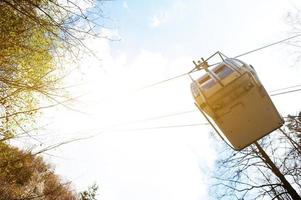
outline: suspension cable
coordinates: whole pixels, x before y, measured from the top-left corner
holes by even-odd
[[[272,43],[249,51],[245,52],[234,57],[234,58],[238,58],[255,52],[258,51],[262,50],[269,47],[279,44],[301,36],[301,34],[298,34],[293,36],[277,41]],[[185,76],[192,72],[187,72],[173,77],[171,77],[167,79],[153,83],[154,84],[147,85],[143,87],[138,89],[138,90],[142,90],[153,87],[154,86],[162,84],[166,82],[173,81],[171,80],[177,79],[184,76]],[[217,63],[210,65],[210,66],[218,64],[219,63]],[[193,70],[192,73],[194,72]]]

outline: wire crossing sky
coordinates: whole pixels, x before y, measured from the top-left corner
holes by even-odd
[[[271,47],[275,45],[280,44],[293,39],[297,38],[301,36],[301,34],[297,34],[297,35],[292,36],[269,44],[263,46],[246,52],[233,57],[234,58],[239,58],[247,55],[264,49],[267,48]],[[191,74],[188,72],[186,73],[180,74],[176,76],[160,81],[143,87],[137,90],[139,90],[146,89],[151,87],[156,86],[169,81],[180,78],[181,77]],[[210,65],[212,66],[218,64],[217,62],[216,64]]]

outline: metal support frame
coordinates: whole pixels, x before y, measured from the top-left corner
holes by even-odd
[[[224,87],[224,85],[216,74],[213,74],[215,73],[211,71],[210,72],[209,67],[213,66],[208,65],[208,60],[209,60],[213,57],[218,54],[224,62],[224,60],[223,56],[225,57],[227,57],[220,52],[218,51],[206,59],[202,58],[201,57],[201,62],[200,60],[196,63],[194,60],[193,62],[195,66],[196,67],[187,74],[189,74],[195,71],[196,69],[196,71],[205,70],[211,78],[217,82],[223,87]]]

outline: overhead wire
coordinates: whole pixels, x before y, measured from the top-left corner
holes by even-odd
[[[175,113],[159,115],[142,119],[135,120],[124,122],[114,124],[104,129],[110,130],[108,131],[114,130],[114,127],[119,126],[119,127],[122,126],[128,125],[141,123],[144,122],[152,121],[156,120],[161,119],[172,117],[179,115],[182,115],[191,113],[195,111],[196,110],[186,110],[188,111],[175,112]]]
[[[189,114],[190,113],[194,113],[198,111],[195,109],[190,109],[192,110],[187,110],[173,113],[169,114],[164,114],[152,117],[146,118],[144,119],[127,122],[126,124],[132,124],[136,123],[143,122],[151,121],[166,118],[173,117],[181,115]],[[284,94],[292,93],[296,92],[301,91],[301,88],[296,89],[292,90],[285,91],[274,93],[272,92],[288,89],[293,88],[300,85],[296,85],[294,86],[290,86],[283,88],[277,89],[269,92],[270,94],[270,96],[276,96]]]
[[[290,40],[301,36],[301,34],[298,34],[293,36],[277,41],[272,43],[258,48],[247,52],[241,54],[234,57],[234,58],[238,58],[254,52],[270,47],[276,45]]]
[[[186,124],[176,125],[161,126],[149,127],[136,128],[120,129],[109,129],[105,131],[102,131],[101,134],[105,132],[130,132],[141,131],[156,130],[161,129],[178,128],[191,127],[198,126],[211,125],[207,122],[205,122],[203,123]],[[179,112],[171,114],[166,114],[157,116],[135,121],[129,122],[131,123],[135,123],[147,121],[160,119],[165,118],[172,117],[185,114],[196,112],[198,110],[186,110],[188,111]],[[276,96],[284,94],[293,93],[299,91],[301,91],[301,88],[298,89],[285,91],[272,94],[269,95],[272,96]],[[291,88],[292,86],[287,87],[287,88]],[[99,134],[94,135],[95,136]],[[286,88],[281,88],[284,89]],[[283,117],[286,118],[288,117]]]
[[[233,58],[238,58],[261,50],[275,45],[280,44],[282,43],[290,40],[301,36],[301,34],[296,34],[296,35],[280,40],[267,45],[265,45],[261,47],[245,52],[238,55]],[[156,82],[142,87],[136,90],[142,90],[156,86],[173,80],[188,75],[189,73],[193,73],[196,71],[190,71],[192,72],[188,72],[180,74],[179,75],[168,78],[161,81]],[[215,63],[211,65],[208,66],[212,66],[217,64],[219,63]]]
[[[177,128],[186,127],[201,126],[205,125],[209,125],[210,124],[206,122],[204,123],[198,123],[190,124],[174,125],[164,126],[148,127],[139,128],[119,129],[114,129],[108,131],[110,132],[125,132],[142,131],[151,130],[160,129]]]
[[[301,84],[297,84],[299,85],[295,85],[282,88],[276,89],[269,92],[272,93],[277,91],[280,91],[293,88],[298,87],[300,87],[301,85]]]
[[[278,96],[279,95],[291,93],[301,91],[301,88],[297,89],[295,89],[293,90],[280,92],[273,94],[269,95],[272,96]]]
[[[188,73],[184,73],[179,75],[163,80],[158,82],[152,83],[154,84],[147,85],[138,89],[138,90],[142,90],[153,87],[157,85],[159,85],[163,83],[168,82],[175,79],[188,75]]]
[[[168,114],[160,115],[156,116],[143,119],[129,122],[132,123],[137,123],[142,122],[151,121],[159,119],[167,118],[172,117],[179,115],[181,115],[191,113],[195,111],[196,110],[189,110],[185,111],[179,112]]]

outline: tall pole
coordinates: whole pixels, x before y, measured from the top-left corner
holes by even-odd
[[[279,178],[282,183],[282,185],[286,190],[289,194],[293,200],[301,200],[301,198],[300,196],[292,186],[287,180],[283,174],[280,171],[276,165],[275,165],[267,154],[258,143],[258,142],[253,143],[255,144],[260,154],[261,154],[265,161],[270,167],[273,173]]]

